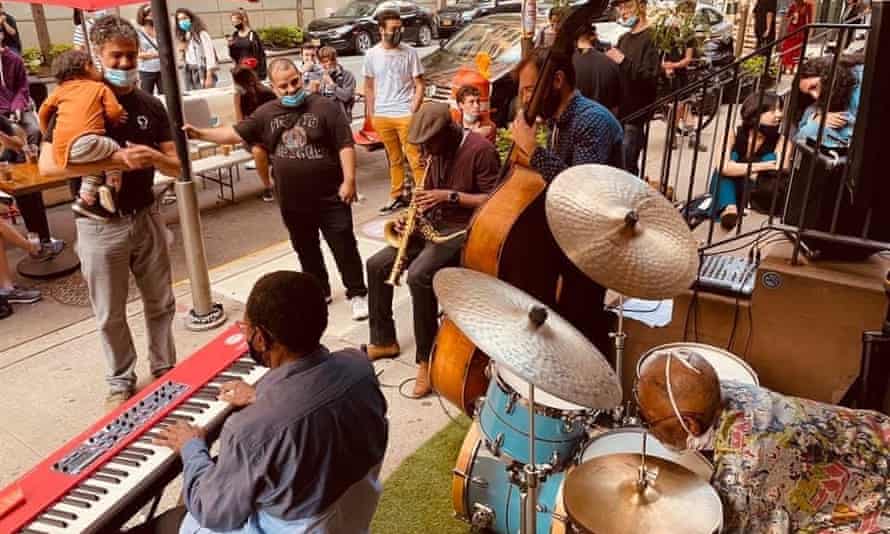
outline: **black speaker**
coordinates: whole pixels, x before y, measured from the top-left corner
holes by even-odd
[[[876,206],[866,207],[858,198],[864,194],[863,182],[852,175],[849,168],[846,149],[828,149],[816,150],[813,142],[797,144],[795,162],[783,217],[785,224],[823,232],[884,242],[890,241],[890,226],[884,220],[890,209],[890,198],[882,198]],[[802,240],[815,254],[816,259],[862,260],[884,248],[806,236]],[[807,187],[811,175],[812,180]]]

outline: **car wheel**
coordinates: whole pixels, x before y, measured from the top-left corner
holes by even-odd
[[[369,33],[364,31],[357,31],[354,37],[354,45],[355,51],[359,54],[364,55],[373,45],[371,37]]]
[[[430,45],[432,41],[432,31],[429,25],[424,25],[419,28],[418,35],[417,44],[422,47],[425,47]]]

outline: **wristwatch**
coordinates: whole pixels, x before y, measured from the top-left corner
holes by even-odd
[[[448,199],[450,203],[455,204],[459,203],[459,193],[456,191],[450,191]]]

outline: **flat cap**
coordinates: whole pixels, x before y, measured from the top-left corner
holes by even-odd
[[[450,108],[448,104],[436,102],[427,102],[422,105],[418,112],[413,115],[409,128],[408,135],[408,142],[417,145],[425,143],[438,133],[442,131],[445,126],[452,122]]]

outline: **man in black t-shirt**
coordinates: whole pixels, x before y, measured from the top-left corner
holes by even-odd
[[[269,64],[269,77],[278,99],[262,105],[251,115],[232,127],[206,128],[184,127],[190,137],[222,144],[259,144],[268,149],[282,216],[304,271],[316,276],[324,288],[327,299],[331,301],[331,288],[319,241],[319,230],[331,249],[352,306],[354,320],[366,320],[368,313],[363,268],[354,233],[350,205],[356,198],[355,173],[355,152],[350,124],[339,105],[330,99],[304,90],[302,76],[294,63],[287,59],[278,59]]]
[[[617,7],[620,14],[619,23],[631,29],[619,38],[616,48],[609,49],[606,53],[620,68],[622,79],[622,96],[619,113],[619,117],[624,127],[624,159],[625,169],[632,174],[640,176],[639,159],[644,144],[643,127],[651,118],[651,114],[646,114],[631,121],[625,121],[628,116],[654,103],[657,96],[657,83],[661,68],[658,50],[653,40],[654,30],[648,25],[646,6],[646,0],[618,0]]]
[[[126,318],[129,273],[132,272],[141,293],[148,337],[149,361],[152,374],[158,377],[177,363],[171,329],[175,308],[166,229],[154,205],[152,190],[155,168],[168,175],[177,176],[180,170],[165,109],[157,99],[136,87],[138,81],[137,62],[139,50],[138,35],[130,24],[117,16],[110,15],[97,19],[89,34],[102,65],[103,76],[128,114],[126,122],[108,129],[107,134],[124,147],[107,160],[88,164],[71,164],[65,168],[58,168],[53,157],[52,142],[53,120],[42,147],[39,164],[41,174],[51,177],[96,175],[110,169],[123,170],[122,184],[118,194],[118,213],[108,221],[98,221],[83,217],[76,219],[79,257],[108,365],[109,394],[106,400],[106,408],[113,409],[133,395],[135,386],[136,352]],[[84,196],[84,200],[94,203],[95,199]]]
[[[613,114],[617,114],[621,96],[621,79],[619,67],[601,51],[596,47],[598,42],[595,24],[581,29],[576,40],[577,49],[573,57],[573,64],[576,74],[576,88],[587,98],[598,102],[610,110]]]

